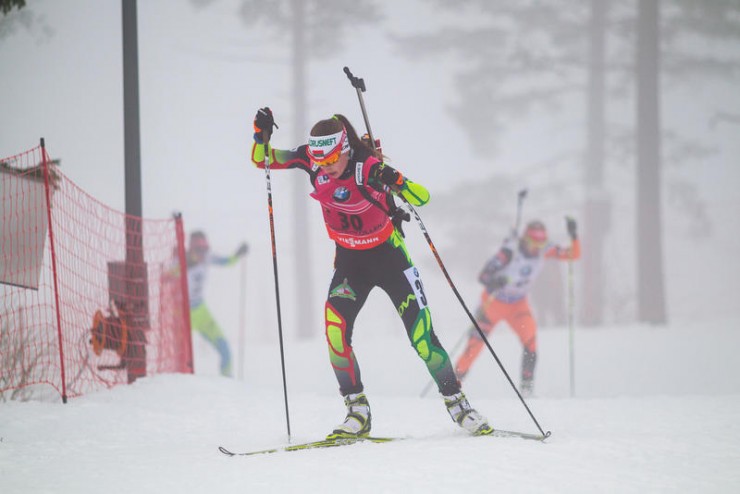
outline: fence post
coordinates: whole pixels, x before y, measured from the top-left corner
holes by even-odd
[[[180,287],[182,295],[182,303],[181,312],[183,315],[183,334],[181,336],[185,342],[185,348],[187,360],[187,366],[191,374],[194,373],[194,363],[192,346],[191,323],[190,315],[189,292],[187,277],[187,266],[185,248],[185,239],[182,217],[181,213],[174,213],[178,253],[180,275]]]
[[[52,274],[54,289],[55,309],[59,347],[60,365],[62,388],[62,399],[63,403],[67,404],[66,379],[64,353],[60,311],[58,281],[58,276],[56,262],[56,257],[51,210],[51,197],[50,176],[44,138],[40,138],[40,145],[44,175],[44,179],[47,214],[48,228],[52,269]]]

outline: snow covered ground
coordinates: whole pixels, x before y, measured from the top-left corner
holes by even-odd
[[[647,492],[740,493],[740,366],[735,354],[740,345],[737,320],[691,326],[606,328],[575,331],[576,398],[570,398],[567,329],[542,329],[537,396],[527,401],[539,424],[553,436],[544,443],[514,439],[468,437],[450,421],[438,396],[418,396],[427,381],[424,370],[401,335],[374,335],[364,327],[355,340],[373,413],[375,435],[411,437],[405,441],[249,457],[227,457],[216,451],[219,445],[242,451],[288,444],[278,346],[265,344],[248,347],[243,382],[207,375],[216,365],[206,346],[196,345],[200,375],[164,375],[72,400],[66,406],[58,402],[0,403],[0,482],[2,493],[100,493],[391,492]],[[343,416],[343,406],[336,392],[323,341],[285,344],[292,444],[322,438]],[[495,427],[532,432],[538,431],[490,356],[483,354],[465,384],[471,403],[487,416]],[[517,375],[519,347],[511,332],[502,328],[492,337],[493,347],[513,377]]]

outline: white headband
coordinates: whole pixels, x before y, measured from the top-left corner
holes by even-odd
[[[346,131],[343,127],[342,131],[326,136],[309,136],[308,145],[309,155],[316,161],[323,161],[335,154],[343,153],[349,150],[349,140],[348,140]]]

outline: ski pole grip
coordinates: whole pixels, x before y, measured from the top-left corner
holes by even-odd
[[[351,83],[353,87],[365,93],[366,89],[364,79],[355,77],[351,72],[349,68],[345,66],[343,70],[347,76]]]

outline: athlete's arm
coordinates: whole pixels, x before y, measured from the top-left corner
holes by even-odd
[[[412,181],[405,177],[397,170],[387,164],[380,162],[375,165],[371,175],[380,182],[388,186],[393,193],[401,196],[414,206],[422,206],[429,201],[430,195],[427,189],[423,186]]]
[[[487,293],[491,293],[497,289],[506,285],[507,281],[506,277],[500,275],[500,271],[510,263],[513,253],[511,249],[507,247],[502,247],[495,256],[488,261],[479,275],[479,282],[485,285]]]
[[[576,238],[571,241],[571,245],[568,247],[562,247],[555,245],[548,248],[543,255],[545,258],[561,260],[575,260],[579,259],[581,254],[580,249],[580,242],[578,238]]]
[[[310,172],[311,166],[306,150],[307,146],[303,145],[291,150],[284,150],[272,148],[268,143],[268,151],[270,158],[270,169],[281,169],[300,168]],[[254,142],[252,147],[251,156],[251,160],[254,165],[259,168],[264,169],[265,150],[265,146],[260,143]]]
[[[229,256],[225,256],[216,254],[209,254],[208,261],[210,264],[220,266],[230,266],[237,263],[240,257],[236,255]]]

